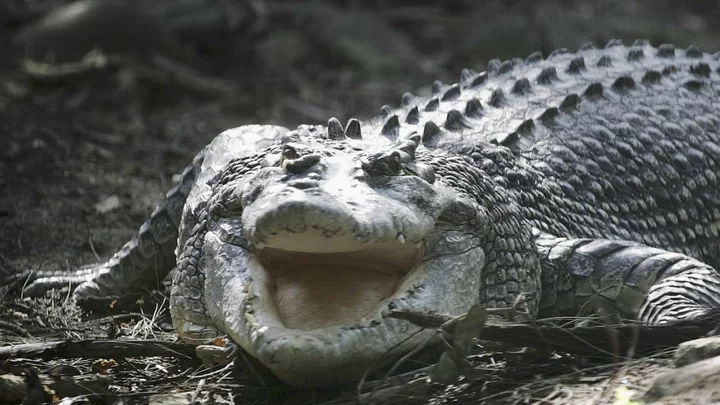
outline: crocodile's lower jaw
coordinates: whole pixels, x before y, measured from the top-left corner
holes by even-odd
[[[258,258],[269,278],[267,286],[276,308],[268,313],[277,313],[279,323],[289,330],[311,330],[332,327],[349,327],[366,324],[379,315],[387,304],[387,300],[397,293],[404,277],[415,267],[422,256],[421,244],[404,244],[392,242],[373,245],[355,251],[328,253],[308,253],[266,247],[257,251]]]
[[[202,267],[216,269],[207,273],[204,286],[207,318],[198,320],[212,323],[218,333],[224,333],[283,381],[294,386],[317,386],[356,381],[368,370],[379,367],[416,346],[433,334],[432,330],[423,331],[409,322],[386,316],[390,308],[455,315],[465,312],[478,301],[466,295],[452,295],[459,289],[474,291],[479,289],[485,258],[482,241],[469,235],[465,230],[447,230],[441,226],[426,236],[420,246],[415,243],[368,243],[363,246],[388,247],[380,250],[356,250],[323,256],[326,263],[342,263],[346,266],[372,258],[383,265],[374,270],[403,269],[404,276],[382,277],[397,280],[390,296],[362,309],[370,308],[365,320],[359,311],[347,310],[341,314],[325,313],[325,318],[309,327],[296,318],[288,328],[288,316],[300,316],[302,312],[289,307],[281,313],[277,305],[275,263],[291,257],[318,258],[310,255],[248,248],[236,244],[225,242],[215,232],[205,234]],[[350,267],[331,267],[343,271],[333,274],[334,280],[321,291],[332,292],[331,284],[342,294],[360,294],[348,301],[353,304],[361,300],[359,281],[342,276],[370,267],[357,264]],[[174,308],[173,316],[180,335],[186,341],[202,339],[203,325],[193,320],[194,312],[178,306]],[[288,284],[280,295],[294,294],[313,284],[321,274],[308,273],[308,278],[303,280],[285,274],[283,283]],[[311,297],[312,289],[296,297],[317,302],[321,308],[333,308],[337,303],[324,303]],[[379,299],[388,293],[385,285],[372,296]],[[364,285],[384,285],[381,281],[372,279]],[[307,311],[305,317],[318,315]],[[263,249],[278,249],[267,245]],[[344,260],[336,260],[336,254]]]

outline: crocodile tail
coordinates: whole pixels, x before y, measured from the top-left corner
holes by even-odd
[[[103,264],[90,266],[70,272],[62,271],[36,271],[14,276],[17,282],[21,280],[25,283],[24,294],[32,296],[39,295],[50,289],[71,285],[77,285],[73,293],[76,298],[118,296],[132,292],[144,291],[158,287],[167,275],[175,266],[175,249],[177,244],[178,228],[185,203],[201,168],[205,153],[204,149],[193,160],[181,174],[179,182],[169,191],[164,199],[140,228],[138,234],[125,244],[122,248]]]

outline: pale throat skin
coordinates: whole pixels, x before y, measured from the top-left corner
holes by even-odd
[[[385,317],[393,307],[447,314],[461,314],[477,302],[485,256],[482,245],[489,228],[489,218],[481,215],[487,211],[469,196],[442,182],[434,173],[433,157],[425,154],[416,134],[394,142],[372,142],[348,139],[339,141],[315,138],[305,128],[291,132],[266,128],[268,149],[231,162],[225,151],[233,150],[232,143],[247,144],[240,131],[227,131],[209,146],[197,184],[206,184],[189,195],[182,223],[201,225],[180,228],[178,255],[179,271],[173,283],[171,309],[177,330],[183,339],[196,344],[223,332],[287,383],[303,386],[351,381],[383,358],[406,351],[428,336],[409,323]],[[204,298],[183,295],[193,276],[204,281],[197,290]],[[186,252],[202,257],[195,267],[182,268]]]

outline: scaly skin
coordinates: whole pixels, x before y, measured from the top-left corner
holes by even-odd
[[[180,338],[197,344],[224,333],[288,383],[301,386],[324,385],[357,379],[365,370],[412,348],[429,333],[385,315],[393,308],[458,315],[479,302],[491,307],[509,307],[521,293],[529,297],[524,308],[533,316],[576,315],[603,309],[627,317],[658,323],[693,317],[720,306],[720,246],[717,242],[720,223],[720,140],[717,107],[717,58],[691,48],[679,52],[670,46],[652,47],[640,40],[630,48],[613,41],[602,51],[586,45],[575,54],[557,51],[544,60],[537,53],[524,60],[490,63],[489,71],[479,74],[464,69],[460,83],[450,86],[435,82],[431,99],[403,95],[401,108],[382,107],[382,115],[365,123],[353,119],[344,127],[333,117],[326,126],[302,126],[293,131],[273,126],[244,126],[221,133],[209,146],[183,208],[177,239],[177,269],[172,282],[171,311]],[[114,281],[100,277],[77,288],[77,295],[103,294]],[[103,273],[125,278],[131,272],[111,260]],[[120,263],[137,248],[118,253]],[[43,288],[42,273],[35,284]]]

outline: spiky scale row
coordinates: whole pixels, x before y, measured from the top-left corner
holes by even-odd
[[[334,117],[329,119],[327,126],[327,130],[328,138],[334,140],[341,140],[346,138],[345,130],[343,129],[342,125],[338,119]]]
[[[641,61],[644,57],[644,51],[640,48],[634,48],[629,50],[626,56],[626,60],[632,62]]]
[[[474,80],[475,76],[477,76],[476,72],[470,69],[464,68],[466,69],[462,69],[460,76],[460,83],[462,84],[466,84]]]
[[[452,131],[460,131],[467,128],[472,128],[472,126],[467,120],[463,114],[459,110],[451,109],[447,114],[446,121],[444,125],[445,128]]]
[[[622,76],[616,79],[612,85],[613,89],[620,92],[631,89],[635,87],[635,82],[633,78],[629,76]]]
[[[401,97],[401,106],[408,106],[412,104],[412,102],[414,99],[415,98],[413,94],[409,92],[405,92]]]
[[[580,53],[592,50],[595,50],[596,48],[592,42],[588,42],[586,43],[585,43],[578,48],[578,52]]]
[[[499,69],[501,62],[499,59],[492,59],[488,61],[487,66],[487,71],[491,73],[497,73]]]
[[[651,44],[649,39],[637,39],[635,40],[634,40],[631,46],[635,47],[650,46]]]
[[[389,117],[385,123],[382,128],[381,133],[387,137],[395,138],[399,134],[400,124],[399,118],[395,113]]]
[[[523,121],[516,131],[506,135],[505,137],[502,137],[495,140],[495,143],[505,146],[510,146],[516,142],[517,142],[520,137],[529,135],[533,133],[535,129],[535,125],[534,120],[530,119]]]
[[[424,109],[426,111],[436,111],[439,107],[439,99],[436,97],[434,97],[428,101]]]
[[[536,82],[544,85],[551,84],[553,81],[558,80],[558,76],[556,68],[553,66],[543,68],[537,77]]]
[[[406,117],[406,123],[415,125],[419,123],[419,118],[420,114],[419,110],[417,106],[414,106],[408,113]]]
[[[536,63],[542,60],[543,60],[543,56],[541,52],[534,52],[529,55],[526,59],[526,63],[531,64]]]
[[[533,119],[529,119],[524,121],[523,122],[518,128],[517,132],[521,134],[528,134],[532,132],[535,128],[535,125]]]
[[[597,61],[596,66],[605,68],[610,67],[614,64],[610,56],[606,55],[604,55]]]
[[[514,84],[512,88],[511,93],[518,95],[523,95],[527,94],[531,92],[531,85],[528,79],[526,78],[519,78]]]
[[[470,85],[472,87],[477,87],[483,84],[487,81],[488,77],[487,72],[483,72],[483,73],[478,74],[472,81]]]
[[[583,94],[584,95],[589,98],[594,98],[602,96],[603,92],[603,88],[602,83],[598,82],[595,82],[590,84]]]
[[[351,118],[348,122],[345,129],[345,133],[347,137],[354,139],[362,139],[361,128],[360,121],[355,118]]]
[[[585,61],[583,57],[577,57],[573,59],[572,59],[566,71],[570,74],[579,74],[582,72],[581,71],[585,70]]]
[[[472,118],[478,118],[482,116],[482,112],[483,108],[480,100],[474,97],[467,101],[465,109],[465,115]]]
[[[491,94],[490,100],[489,100],[488,104],[494,107],[499,108],[503,106],[506,102],[506,98],[504,93],[502,89],[500,88],[496,88]]]
[[[569,94],[569,95],[565,97],[561,103],[559,108],[561,111],[564,110],[569,110],[577,108],[577,107],[581,101],[580,97],[576,94]]]
[[[701,77],[709,78],[711,73],[711,69],[709,65],[705,63],[698,63],[690,67],[690,72],[695,75]]]
[[[531,65],[543,59],[542,54],[537,52],[530,55],[524,60],[516,58],[508,61],[492,60],[488,62],[488,71],[479,73],[469,69],[462,69],[458,83],[450,85],[435,80],[432,85],[432,97],[426,101],[424,106],[417,105],[416,97],[410,93],[404,93],[400,101],[401,107],[409,107],[403,122],[413,125],[420,125],[422,111],[433,112],[440,110],[442,103],[458,100],[463,96],[463,89],[471,89],[484,85],[491,75],[502,75],[510,72],[520,65]],[[425,145],[435,145],[442,136],[443,131],[460,132],[473,126],[471,119],[482,119],[485,114],[483,105],[477,97],[471,97],[465,103],[463,108],[454,108],[447,112],[445,121],[441,126],[429,120],[424,125],[422,140]],[[556,124],[561,111],[566,113],[578,108],[583,99],[593,100],[604,97],[605,87],[600,81],[590,82],[584,91],[566,95],[557,106],[547,108],[535,118],[540,125],[551,126]],[[533,80],[521,76],[513,82],[508,94],[521,96],[533,93],[533,84],[546,86],[560,80],[557,66],[544,66]],[[391,139],[397,138],[401,127],[401,116],[388,105],[381,107],[382,126],[381,133]],[[582,75],[587,69],[586,56],[580,55],[596,49],[592,42],[579,47],[577,56],[572,57],[563,72],[570,75]],[[700,80],[689,80],[683,84],[686,89],[698,91],[706,84],[700,79],[711,77],[712,70],[707,63],[699,62],[690,67],[690,72]],[[328,138],[344,136],[361,139],[360,122],[352,119],[343,132],[337,120],[328,123]],[[659,83],[663,77],[678,73],[678,66],[670,65],[664,67],[661,72],[649,70],[642,75],[641,84],[648,86]],[[646,58],[647,40],[636,40],[624,55],[625,62],[639,62]],[[629,92],[637,86],[635,79],[627,74],[617,78],[608,88],[620,94]],[[491,107],[501,108],[510,102],[503,88],[497,87],[492,90],[486,104]],[[536,129],[532,119],[524,121],[515,131],[505,136],[502,143],[510,143],[520,135],[530,134]],[[677,51],[673,45],[665,44],[657,47],[654,53],[658,58],[671,59],[676,57]],[[599,67],[612,67],[614,62],[610,55],[601,55],[594,63]],[[697,47],[690,47],[684,53],[687,58],[703,57]],[[567,49],[560,49],[551,53],[548,58],[555,58],[568,53]],[[604,47],[608,49],[622,46],[622,41],[612,40]],[[715,57],[720,60],[720,52]]]
[[[548,59],[558,57],[558,56],[567,54],[568,52],[567,48],[559,48],[553,51],[548,55]]]
[[[461,94],[461,90],[459,85],[458,84],[454,84],[444,92],[441,98],[441,101],[448,101],[455,100],[459,98]]]
[[[703,54],[701,50],[696,46],[692,45],[693,46],[689,46],[686,50],[685,55],[687,58],[698,59],[703,57]]]
[[[670,44],[663,44],[659,46],[658,47],[656,53],[658,57],[670,59],[675,58],[675,49],[674,45]]]
[[[642,82],[646,84],[650,84],[659,83],[662,77],[661,73],[654,70],[648,70],[644,75],[642,79]]]
[[[677,73],[677,67],[673,65],[671,65],[663,68],[662,73],[665,76],[671,75],[672,74]]]
[[[550,107],[545,110],[538,118],[543,125],[548,126],[553,125],[556,121],[557,116],[559,115],[559,109],[555,107]]]
[[[500,64],[497,71],[498,74],[503,74],[512,71],[514,67],[513,63],[510,61],[505,61]]]
[[[432,147],[436,145],[439,139],[442,132],[440,128],[433,121],[429,121],[425,124],[422,136],[422,141],[425,146]]]
[[[696,80],[690,80],[683,84],[683,86],[687,89],[693,91],[697,91],[701,90],[704,86],[704,83]]]

